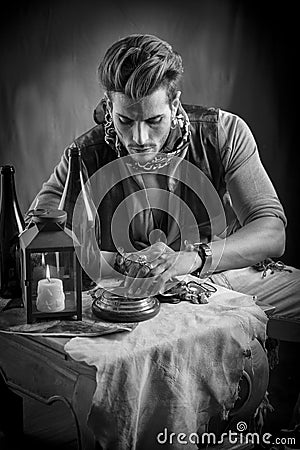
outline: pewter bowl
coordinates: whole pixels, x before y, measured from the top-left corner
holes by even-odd
[[[113,322],[138,322],[150,319],[151,318],[158,314],[160,307],[160,303],[156,297],[149,297],[137,299],[132,299],[128,297],[124,297],[101,288],[93,298],[92,309],[93,313],[98,317],[105,320]]]

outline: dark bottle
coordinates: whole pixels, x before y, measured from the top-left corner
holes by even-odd
[[[19,250],[19,234],[24,230],[25,226],[24,220],[21,213],[16,193],[14,176],[15,172],[14,167],[10,165],[5,165],[0,168],[1,178],[1,194],[0,217],[0,296],[4,298],[22,298]]]
[[[87,176],[84,176],[82,168],[81,151],[78,147],[75,146],[68,149],[68,171],[64,189],[58,208],[67,212],[67,219],[66,226],[70,229],[72,229],[73,214],[77,198],[80,193],[82,189],[85,189],[84,185],[87,180]]]
[[[81,151],[78,147],[74,145],[68,149],[68,171],[65,185],[61,200],[58,209],[64,210],[67,214],[67,218],[66,227],[73,231],[81,245],[81,263],[83,270],[83,286],[85,290],[92,286],[92,281],[100,275],[100,258],[99,254],[100,242],[100,223],[98,214],[92,198],[92,192],[86,168],[82,160]]]

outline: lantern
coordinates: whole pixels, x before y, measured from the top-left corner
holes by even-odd
[[[67,215],[65,211],[59,210],[38,209],[30,211],[31,222],[27,229],[21,233],[20,237],[22,276],[23,300],[27,316],[27,323],[32,323],[37,320],[55,319],[71,319],[82,320],[82,275],[81,266],[76,256],[75,247],[78,243],[73,233],[65,227]]]

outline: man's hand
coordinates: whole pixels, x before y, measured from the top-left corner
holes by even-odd
[[[198,268],[201,264],[201,258],[195,251],[182,251],[176,252],[162,242],[159,242],[154,244],[146,249],[127,256],[141,263],[132,264],[128,270],[124,285],[128,288],[128,296],[141,297],[163,293],[168,282],[167,289],[178,282],[172,283],[172,279],[178,275],[184,275],[192,272]]]

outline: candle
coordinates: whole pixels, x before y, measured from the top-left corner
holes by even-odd
[[[57,274],[59,277],[59,252],[55,252],[56,264]]]
[[[65,295],[63,289],[63,284],[61,279],[55,278],[50,278],[50,272],[49,267],[47,264],[46,273],[46,278],[38,281],[37,297],[37,301],[36,305],[37,309],[41,312],[57,312],[61,311],[65,309]]]

